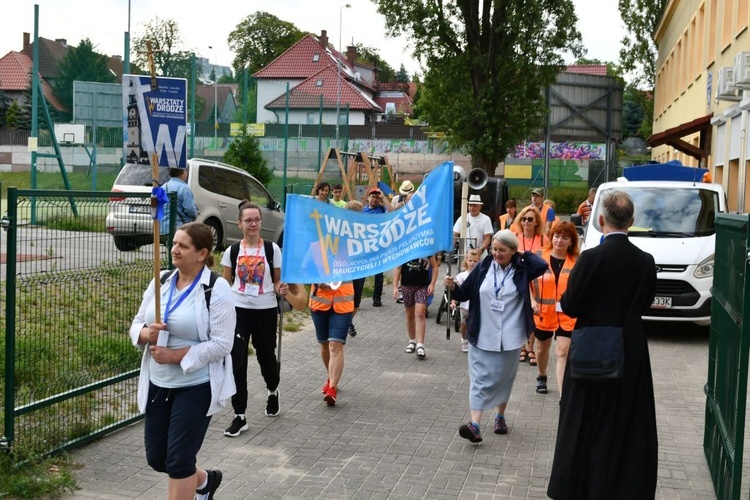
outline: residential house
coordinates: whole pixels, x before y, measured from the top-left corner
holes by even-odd
[[[0,90],[4,91],[8,97],[23,104],[26,98],[26,93],[31,85],[31,77],[33,66],[32,58],[20,52],[11,51],[0,59]],[[43,93],[49,104],[55,109],[59,111],[64,111],[64,108],[54,95],[51,85],[46,79],[42,78],[41,83]]]
[[[356,48],[348,46],[346,57],[329,45],[326,31],[322,29],[320,37],[308,34],[254,75],[257,80],[257,122],[262,123],[280,123],[285,121],[287,105],[286,91],[289,87],[288,107],[289,111],[288,118],[290,124],[318,124],[320,120],[322,105],[322,124],[336,124],[337,109],[339,111],[339,124],[363,125],[380,121],[385,110],[376,101],[378,92],[377,67],[356,61]]]
[[[203,99],[204,103],[201,115],[195,117],[196,123],[207,122],[214,122],[215,96],[219,103],[218,113],[216,117],[219,124],[224,123],[231,123],[237,108],[235,97],[238,85],[236,84],[215,84],[196,86],[196,97]]]
[[[730,211],[750,212],[750,177],[747,173],[750,162],[750,144],[745,133],[750,116],[750,49],[750,5],[747,0],[669,0],[654,36],[657,49],[653,134],[649,139],[653,159],[662,162],[677,159],[687,165],[707,167],[712,171],[713,180],[722,184],[727,194]]]

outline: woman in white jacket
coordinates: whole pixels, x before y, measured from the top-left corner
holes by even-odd
[[[144,436],[147,460],[152,469],[169,474],[168,489],[170,499],[212,498],[222,479],[221,471],[197,468],[197,454],[202,444],[212,415],[222,407],[235,391],[230,354],[232,348],[236,317],[229,284],[222,278],[211,274],[213,238],[209,227],[201,223],[188,223],[176,231],[171,252],[175,271],[162,276],[160,294],[160,322],[155,322],[155,288],[153,279],[145,292],[140,308],[131,325],[130,334],[133,343],[144,351],[138,388],[138,406],[145,415]]]

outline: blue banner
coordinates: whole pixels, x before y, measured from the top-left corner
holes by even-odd
[[[187,123],[187,80],[178,78],[156,77],[153,82],[149,76],[123,75],[123,104],[124,142],[127,163],[151,164],[151,155],[156,153],[159,167],[187,168],[187,143],[186,139]]]
[[[432,170],[404,208],[382,214],[365,213],[344,209],[303,196],[290,194],[287,198],[284,231],[284,244],[281,277],[284,282],[302,284],[344,281],[365,277],[390,270],[415,258],[426,257],[452,248],[453,198],[452,162],[445,162]]]

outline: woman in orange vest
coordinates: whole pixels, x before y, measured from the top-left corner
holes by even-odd
[[[348,330],[352,320],[354,308],[354,288],[351,281],[344,282],[313,284],[311,290],[309,304],[311,315],[316,331],[316,336],[321,348],[321,357],[327,372],[328,378],[322,389],[324,400],[329,406],[334,406],[337,399],[337,388],[344,366],[344,346],[346,342]]]
[[[538,368],[536,393],[547,394],[547,370],[551,340],[554,334],[556,341],[557,366],[556,373],[560,395],[562,391],[562,381],[570,343],[571,333],[575,325],[575,319],[564,314],[560,307],[560,298],[566,290],[569,275],[579,255],[578,236],[575,226],[571,222],[564,221],[552,226],[550,238],[544,248],[536,253],[549,265],[549,269],[531,283],[531,303],[534,313]]]
[[[515,199],[511,198],[505,202],[506,213],[500,216],[499,217],[499,230],[508,229],[512,229],[514,225],[517,214],[517,203]]]
[[[516,219],[513,230],[519,242],[518,249],[519,252],[529,251],[536,252],[541,249],[544,243],[547,239],[544,235],[544,224],[539,210],[533,205],[529,205],[521,210]],[[529,337],[525,346],[521,349],[519,361],[524,362],[528,361],[533,366],[537,365],[536,355],[534,350],[535,342],[535,337],[533,332]]]

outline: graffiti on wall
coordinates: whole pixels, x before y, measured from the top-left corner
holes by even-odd
[[[555,142],[550,143],[550,159],[567,160],[602,160],[606,157],[604,144],[583,142],[566,141],[557,143]],[[544,158],[544,142],[527,142],[517,146],[508,156],[515,158],[528,158],[535,159]]]

